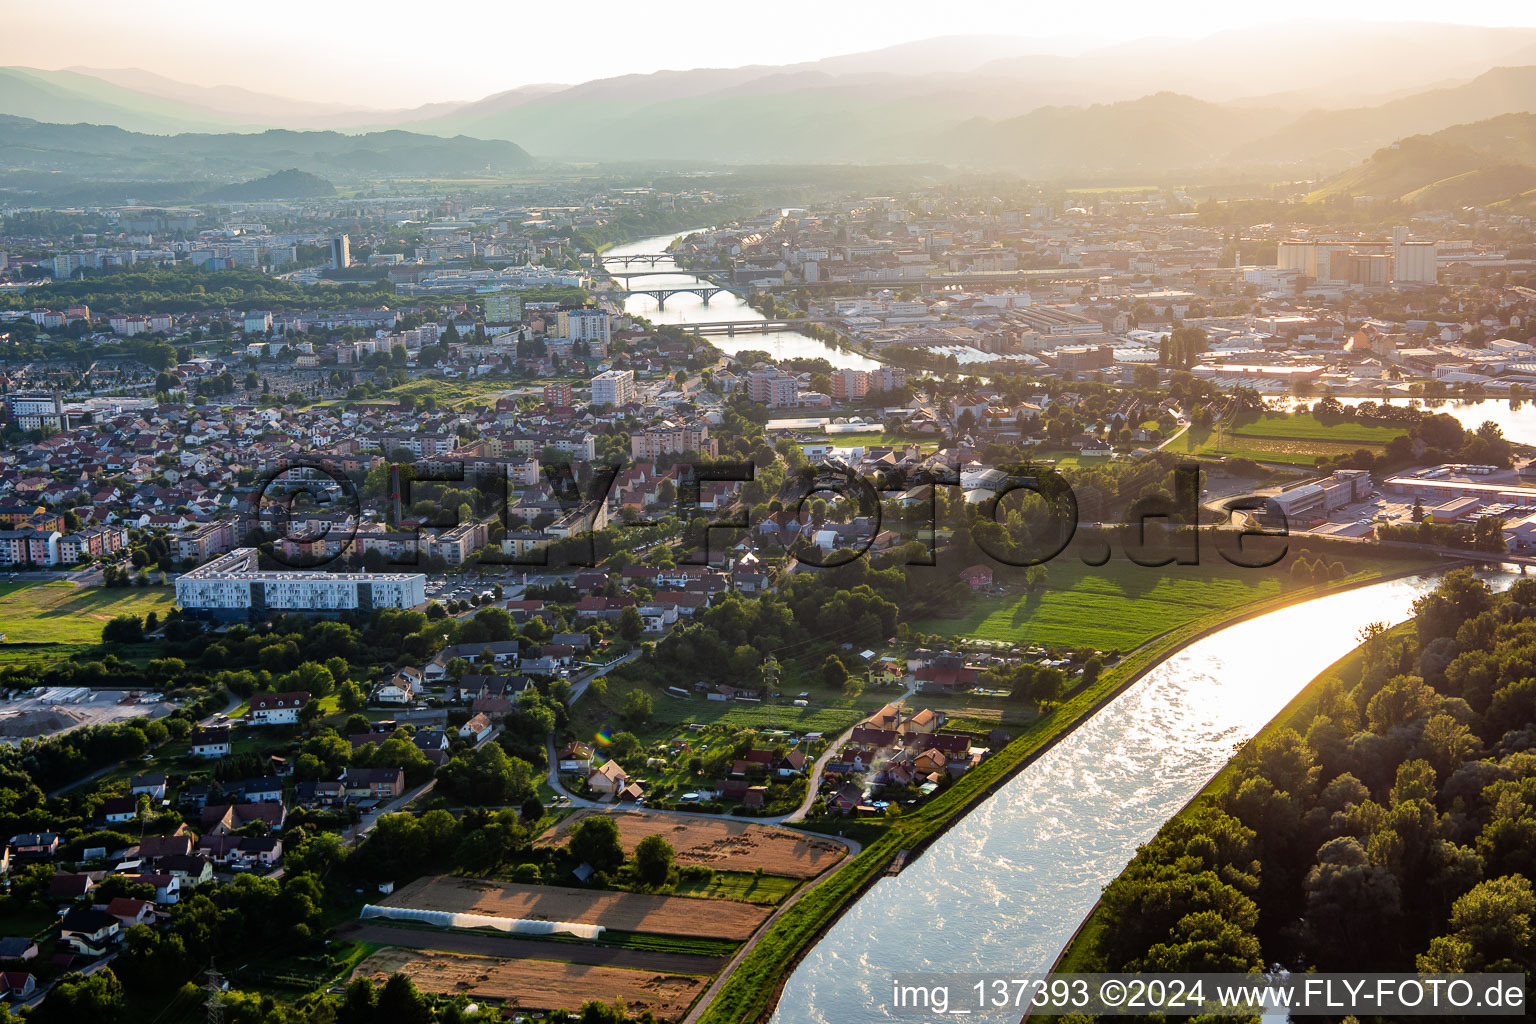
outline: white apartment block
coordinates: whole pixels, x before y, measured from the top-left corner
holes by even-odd
[[[610,321],[608,312],[598,309],[578,309],[574,310],[560,310],[557,314],[557,335],[576,341],[601,341],[605,343],[610,341]]]
[[[368,613],[377,608],[411,608],[425,603],[425,575],[402,573],[334,573],[315,571],[258,569],[256,549],[243,547],[179,577],[176,583],[176,603],[189,615],[225,620],[261,619],[272,613],[335,614],[350,612]]]
[[[627,370],[608,370],[591,379],[592,403],[598,405],[622,406],[638,401],[639,396],[633,371]]]

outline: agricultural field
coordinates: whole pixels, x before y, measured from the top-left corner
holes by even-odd
[[[673,846],[679,865],[697,865],[722,871],[751,872],[760,870],[766,874],[804,880],[815,877],[841,859],[847,851],[837,842],[784,829],[727,819],[681,818],[669,815],[620,812],[612,815],[617,823],[626,853],[631,855],[640,841],[649,835],[660,834]],[[563,845],[580,820],[596,811],[581,811],[539,837],[535,845],[546,846]]]
[[[444,876],[428,876],[409,884],[384,902],[389,905],[468,914],[591,924],[622,931],[742,941],[749,938],[769,913],[768,909],[741,902],[497,882]]]
[[[174,606],[174,587],[123,588],[82,587],[66,582],[0,584],[0,633],[6,634],[7,642],[91,644],[100,642],[102,627],[115,616],[123,614],[145,615],[152,610],[163,618]]]
[[[583,1003],[595,999],[610,1003],[621,999],[631,1014],[649,1011],[662,1020],[680,1019],[707,984],[709,978],[575,964],[547,960],[495,958],[444,952],[389,947],[371,954],[355,970],[353,977],[369,977],[380,983],[395,971],[409,976],[421,991],[450,996],[461,994],[503,1000],[507,1007],[529,1011],[578,1010]]]
[[[1066,556],[1049,564],[1046,584],[1036,592],[1014,592],[974,599],[961,617],[927,619],[912,624],[915,631],[1024,644],[1127,651],[1180,624],[1212,612],[1278,596],[1289,583],[1289,576],[1278,569],[1246,569],[1225,565],[1143,567],[1119,557],[1097,568]]]

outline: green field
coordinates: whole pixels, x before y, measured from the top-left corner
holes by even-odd
[[[512,389],[513,383],[503,380],[450,380],[438,378],[419,378],[383,391],[378,395],[382,399],[398,398],[408,395],[420,400],[431,395],[440,406],[456,406],[470,401],[499,395]]]
[[[69,582],[0,584],[0,632],[5,634],[9,643],[95,643],[100,641],[102,628],[113,617],[123,614],[144,615],[153,610],[163,618],[174,606],[174,589],[169,587],[125,588],[80,587]]]
[[[927,619],[912,624],[917,631],[1043,646],[1088,646],[1103,650],[1130,650],[1175,626],[1209,613],[1279,596],[1290,577],[1278,569],[1243,569],[1225,565],[1143,567],[1118,557],[1100,567],[1090,567],[1069,556],[1049,563],[1046,585],[1034,594],[1017,592],[974,599],[961,617]]]
[[[1266,413],[1256,417],[1244,417],[1242,421],[1223,430],[1212,427],[1192,427],[1167,445],[1166,450],[1179,454],[1229,457],[1312,466],[1317,456],[1350,455],[1362,448],[1377,453],[1403,431],[1392,426],[1363,424],[1345,421],[1325,425],[1310,413],[1295,414]]]

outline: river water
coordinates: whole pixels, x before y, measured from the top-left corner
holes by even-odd
[[[678,294],[667,297],[664,310],[651,296],[630,296],[625,301],[625,312],[643,317],[655,324],[678,325],[701,322],[761,322],[765,318],[734,293],[722,292],[713,296],[706,305],[701,297],[693,294]],[[763,350],[778,358],[825,358],[834,368],[875,369],[880,363],[861,355],[830,346],[815,338],[793,331],[752,332],[734,335],[709,335],[708,340],[721,351],[730,354],[745,350]],[[676,269],[675,264],[666,261],[653,267],[646,263],[632,264],[629,269],[639,271],[671,271],[659,276],[640,276],[630,279],[632,287],[645,289],[704,283],[700,277]],[[602,254],[608,256],[662,253],[674,239],[692,232],[683,231],[645,239],[611,248]]]
[[[946,833],[898,876],[883,878],[831,928],[789,978],[773,1019],[780,1024],[849,1024],[912,1020],[887,1009],[892,972],[991,973],[1007,976],[1048,969],[1109,883],[1144,844],[1226,764],[1236,748],[1276,715],[1310,680],[1357,645],[1357,631],[1370,621],[1399,622],[1410,617],[1412,601],[1434,585],[1430,577],[1411,577],[1323,597],[1234,625],[1179,651],[1033,763]],[[1014,1024],[1022,1014],[1016,1012],[967,1018]],[[1495,573],[1489,580],[1500,588],[1516,577]]]

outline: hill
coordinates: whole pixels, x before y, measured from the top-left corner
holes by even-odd
[[[1272,128],[1284,118],[1283,112],[1227,107],[1175,93],[1160,93],[1135,100],[1087,107],[1045,107],[1016,118],[995,122],[978,120],[968,123],[950,137],[955,150],[974,163],[1005,166],[1030,174],[1057,175],[1075,172],[1121,171],[1159,171],[1197,167],[1219,161],[1230,150],[1234,139],[1251,138]]]
[[[79,174],[97,177],[218,177],[227,181],[284,170],[298,170],[334,179],[387,176],[463,176],[513,171],[530,165],[531,157],[516,143],[458,137],[444,138],[394,130],[354,135],[330,131],[302,132],[277,129],[254,133],[187,133],[165,136],[130,132],[110,126],[79,124],[47,124],[28,119],[0,116],[0,170],[52,169],[63,164]]]
[[[335,194],[335,186],[329,181],[319,176],[295,169],[288,169],[257,179],[210,190],[198,197],[202,201],[227,202],[248,202],[327,197]]]
[[[1470,124],[1454,126],[1435,133],[1408,137],[1379,150],[1360,165],[1338,175],[1309,197],[1316,201],[1365,196],[1403,201],[1415,206],[1441,208],[1488,204],[1508,200],[1536,188],[1536,113],[1507,114]]]
[[[1536,66],[1497,67],[1464,84],[1422,92],[1378,105],[1339,110],[1313,110],[1272,134],[1246,145],[1234,147],[1236,157],[1251,160],[1278,160],[1331,157],[1358,160],[1383,144],[1409,136],[1436,132],[1450,126],[1483,120],[1504,114],[1536,109]]]
[[[173,100],[127,90],[91,75],[65,71],[42,71],[25,68],[0,68],[0,113],[46,122],[61,123],[87,122],[112,125],[131,131],[156,134],[207,130],[226,131],[242,127],[240,120]]]

